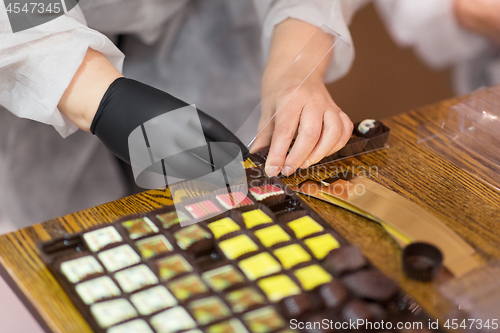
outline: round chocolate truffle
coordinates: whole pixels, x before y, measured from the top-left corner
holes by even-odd
[[[381,122],[377,120],[371,119],[367,119],[355,124],[353,134],[359,137],[367,138],[371,138],[381,134],[384,132],[384,128]]]

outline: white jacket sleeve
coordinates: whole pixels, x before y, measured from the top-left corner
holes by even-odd
[[[375,4],[385,23],[391,36],[399,45],[413,47],[420,58],[431,67],[438,68],[456,64],[473,58],[485,51],[489,44],[485,38],[467,31],[460,26],[455,17],[453,9],[453,0],[377,0]]]
[[[121,72],[124,56],[108,38],[98,32],[87,27],[83,14],[78,6],[68,13],[42,25],[20,32],[12,33],[5,6],[0,1],[0,104],[18,117],[25,118],[51,125],[64,137],[69,135],[76,131],[77,127],[58,110],[57,105],[62,96],[82,62],[88,48],[92,48],[102,53]]]
[[[293,18],[298,19],[319,27],[324,25],[339,34],[351,47],[345,48],[338,48],[334,49],[334,54],[329,66],[325,74],[324,81],[329,82],[340,79],[348,72],[354,60],[354,49],[352,39],[348,27],[356,11],[366,4],[370,0],[259,0],[255,0],[256,7],[263,24],[262,35],[262,47],[265,59],[268,56],[272,34],[275,26],[288,18]]]

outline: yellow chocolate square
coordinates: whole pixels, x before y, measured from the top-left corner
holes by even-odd
[[[233,232],[237,231],[241,229],[239,225],[230,218],[228,217],[227,217],[209,224],[208,225],[209,229],[211,230],[214,235],[215,239],[218,239],[223,236],[232,232]]]
[[[244,254],[258,250],[258,245],[254,242],[246,235],[238,235],[238,236],[225,240],[219,243],[219,246],[228,259],[236,259]]]
[[[259,239],[264,246],[269,247],[279,243],[285,242],[290,240],[292,238],[278,225],[274,225],[272,226],[255,231],[255,234]]]
[[[240,268],[251,281],[255,280],[261,277],[267,276],[280,271],[282,266],[268,253],[264,252],[243,260],[239,264]]]
[[[308,252],[302,248],[299,244],[294,244],[276,249],[273,253],[279,260],[285,269],[288,269],[300,263],[309,261],[312,259]]]
[[[316,258],[320,260],[324,259],[329,252],[335,249],[340,247],[339,242],[330,234],[325,234],[319,236],[313,237],[306,240],[304,242],[308,247]]]
[[[258,285],[263,291],[267,296],[269,300],[273,302],[277,302],[286,297],[293,295],[300,294],[301,290],[287,275],[278,275],[259,280],[257,283]]]
[[[329,282],[332,280],[332,276],[319,265],[313,265],[309,266],[295,270],[294,274],[299,281],[303,289],[307,291],[313,289],[318,286]]]
[[[258,225],[264,224],[272,222],[272,218],[270,217],[266,214],[260,209],[257,209],[242,213],[242,216],[244,220],[245,224],[248,229],[250,229]]]
[[[294,232],[297,238],[301,239],[315,233],[323,231],[324,229],[323,227],[309,216],[305,216],[288,223],[288,225]]]

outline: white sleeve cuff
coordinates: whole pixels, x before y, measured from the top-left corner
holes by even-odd
[[[342,38],[350,47],[338,47],[334,49],[334,54],[325,74],[324,81],[329,82],[337,80],[344,76],[349,70],[354,60],[354,49],[351,36],[348,28],[348,24],[356,11],[368,1],[364,0],[310,0],[306,1],[300,0],[276,0],[269,3],[263,19],[262,40],[262,48],[265,59],[267,59],[270,47],[270,43],[273,31],[275,26],[288,18],[295,18],[319,27],[324,25],[341,36]]]
[[[51,125],[64,137],[74,133],[78,128],[58,110],[57,106],[62,96],[82,62],[89,47],[102,53],[121,72],[124,56],[109,39],[100,33],[87,27],[80,9],[77,7],[65,15],[37,27],[13,34],[5,30],[8,25],[5,21],[6,15],[0,15],[0,77],[8,79],[0,81],[0,104],[18,117],[25,118]]]

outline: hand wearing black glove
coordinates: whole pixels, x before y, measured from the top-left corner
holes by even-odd
[[[110,85],[101,101],[97,112],[92,122],[90,130],[103,142],[108,149],[121,159],[130,164],[131,160],[129,153],[129,135],[141,126],[146,136],[144,124],[153,122],[169,112],[183,108],[189,105],[167,93],[133,80],[125,78],[118,78]],[[169,131],[177,133],[174,140],[165,144],[163,151],[169,151],[170,147],[175,154],[163,160],[151,169],[157,170],[161,167],[164,173],[170,176],[185,179],[194,179],[223,166],[223,164],[232,161],[241,151],[244,161],[248,156],[248,150],[233,133],[223,126],[220,122],[201,111],[197,110],[198,115],[206,142],[217,143],[202,147],[194,148],[189,143],[196,136],[200,137],[199,126],[179,122],[161,122],[161,131]],[[217,156],[216,162],[212,156]]]

